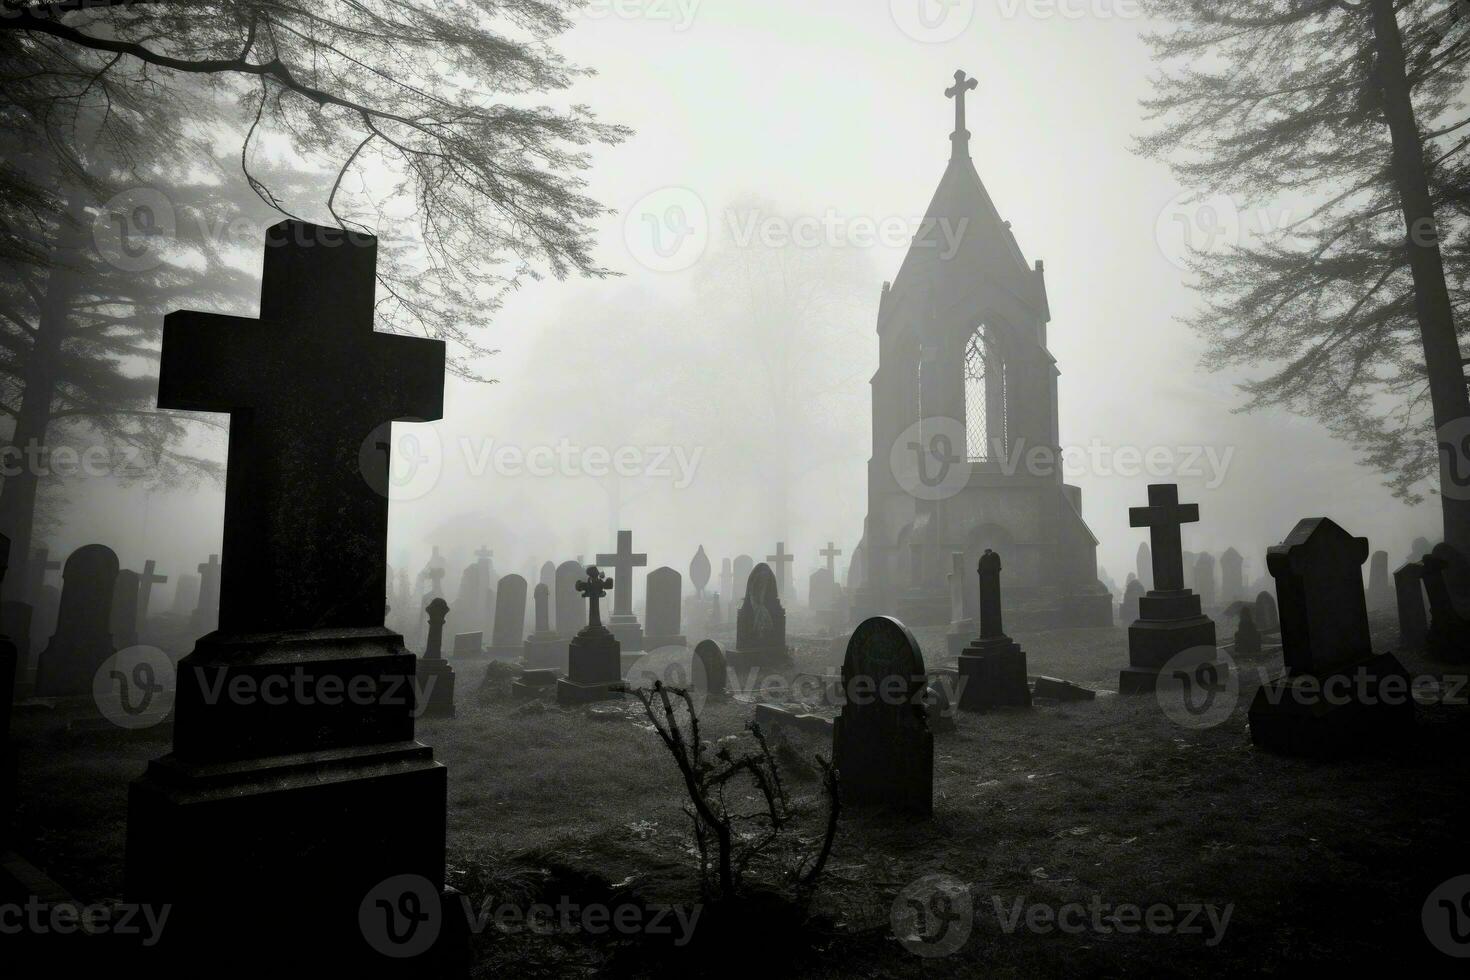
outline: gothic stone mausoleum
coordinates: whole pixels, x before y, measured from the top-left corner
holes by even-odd
[[[967,607],[978,609],[977,559],[988,548],[1000,553],[1005,564],[1006,622],[1022,626],[1111,625],[1112,597],[1096,576],[1096,540],[1083,519],[1080,489],[1062,482],[1058,425],[1058,368],[1046,345],[1049,312],[1042,262],[1030,266],[983,185],[970,156],[963,97],[977,83],[956,72],[956,85],[947,91],[957,104],[950,160],[920,230],[893,283],[884,283],[878,318],[881,363],[871,382],[873,450],[868,469],[868,514],[864,530],[862,582],[855,614],[895,613],[910,625],[935,625],[951,621],[949,578],[953,552],[965,553]]]

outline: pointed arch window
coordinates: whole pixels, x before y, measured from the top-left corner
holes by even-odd
[[[1008,447],[1007,371],[1002,357],[984,324],[976,328],[966,345],[964,357],[964,377],[967,457],[974,461],[986,461],[1003,457]]]

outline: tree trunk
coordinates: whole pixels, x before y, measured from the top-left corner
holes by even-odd
[[[66,331],[69,308],[79,288],[79,274],[70,262],[79,258],[85,244],[82,224],[86,216],[81,200],[74,195],[52,251],[52,263],[45,280],[37,333],[25,362],[24,389],[11,442],[14,452],[6,461],[8,472],[0,488],[0,529],[11,541],[11,571],[6,575],[0,595],[5,599],[36,603],[40,597],[28,595],[31,576],[27,574],[32,556],[32,540],[40,479],[46,464],[45,441],[51,417],[56,382],[55,361]]]
[[[1392,165],[1406,230],[1406,246],[1415,288],[1416,310],[1421,332],[1441,465],[1441,494],[1445,540],[1466,555],[1470,555],[1470,494],[1451,479],[1459,470],[1470,469],[1470,461],[1457,455],[1470,448],[1470,403],[1450,297],[1448,292],[1429,187],[1422,138],[1413,110],[1402,41],[1392,0],[1370,0],[1377,51],[1376,73],[1392,141]]]

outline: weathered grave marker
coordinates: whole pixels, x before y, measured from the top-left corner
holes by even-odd
[[[55,634],[40,655],[37,666],[36,693],[41,696],[91,697],[94,674],[117,649],[111,634],[111,615],[119,569],[117,556],[106,546],[94,544],[77,549],[65,562],[61,602]]]
[[[425,701],[421,708],[423,717],[453,717],[455,713],[454,699],[455,671],[442,654],[442,641],[444,626],[451,609],[441,596],[430,601],[425,611],[428,619],[428,628],[425,652],[417,671],[417,695]],[[456,636],[456,648],[460,638]],[[477,652],[479,644],[477,640],[475,645]],[[477,638],[481,634],[470,634]]]
[[[512,573],[501,578],[498,583],[491,645],[488,651],[490,658],[512,660],[523,656],[525,649],[525,632],[524,628],[527,592],[527,580],[520,575]]]
[[[848,642],[842,672],[844,703],[833,732],[834,762],[840,776],[844,805],[888,807],[925,816],[933,812],[933,736],[928,727],[923,697],[927,679],[921,651],[911,632],[894,617],[873,617],[860,624]]]
[[[525,666],[532,669],[558,669],[564,674],[567,668],[568,640],[550,629],[550,588],[544,583],[539,583],[534,590],[534,631],[526,638],[522,660]]]
[[[1428,618],[1424,588],[1424,567],[1421,561],[1410,561],[1399,567],[1393,575],[1399,624],[1398,649],[1403,650],[1418,650],[1424,648],[1428,637]]]
[[[664,565],[646,576],[646,596],[647,632],[644,638],[644,648],[651,651],[670,646],[687,646],[687,637],[681,633],[682,579],[679,572]]]
[[[1025,653],[1017,643],[1004,633],[1002,618],[1000,576],[1002,568],[1000,556],[987,548],[978,563],[980,606],[980,635],[959,656],[960,693],[959,706],[961,710],[982,712],[1004,707],[1031,707],[1031,702]]]
[[[607,627],[617,639],[623,652],[630,653],[644,650],[644,631],[633,611],[633,569],[647,566],[647,554],[632,552],[632,531],[619,530],[617,536],[617,550],[613,553],[598,554],[596,560],[599,565],[612,567],[614,573],[613,580],[621,583],[614,593],[613,611]]]
[[[604,576],[596,566],[588,567],[586,580],[576,582],[576,590],[586,598],[588,605],[588,624],[571,641],[568,652],[568,676],[557,682],[557,701],[565,706],[621,697],[623,678],[620,644],[614,635],[602,624],[599,602],[609,591],[615,591],[616,579]]]
[[[790,651],[786,644],[786,613],[780,601],[776,578],[770,567],[763,563],[756,566],[750,573],[745,590],[745,595],[737,615],[736,647],[728,657],[740,667],[785,665],[790,659]]]

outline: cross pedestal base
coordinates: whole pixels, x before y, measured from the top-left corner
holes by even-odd
[[[1410,736],[1415,728],[1411,678],[1401,663],[1391,654],[1380,654],[1325,676],[1305,675],[1281,677],[1259,687],[1248,713],[1252,744],[1278,754],[1316,758],[1339,757],[1391,744]]]
[[[568,677],[557,681],[557,699],[560,704],[580,704],[622,697],[623,680],[620,644],[607,629],[600,627],[587,627],[570,642],[568,653]]]
[[[1008,635],[976,640],[963,650],[958,660],[960,681],[959,710],[982,712],[1004,707],[1030,708],[1031,700],[1025,652]]]
[[[209,635],[180,664],[173,752],[153,761],[129,789],[125,887],[130,901],[171,904],[173,910],[158,952],[181,963],[229,949],[231,969],[243,960],[270,970],[315,949],[336,966],[369,975],[422,976],[446,960],[460,961],[467,948],[457,898],[431,920],[402,917],[393,931],[382,918],[399,906],[396,894],[380,908],[373,897],[385,882],[402,877],[431,899],[453,898],[444,891],[447,772],[414,737],[416,659],[404,649],[401,637],[381,628],[241,636]],[[438,930],[422,954],[400,959],[383,952],[384,943],[412,943],[414,930]]]
[[[1159,670],[1172,661],[1174,666],[1193,669],[1204,663],[1215,663],[1217,656],[1216,623],[1201,613],[1200,598],[1188,590],[1173,591],[1152,591],[1139,598],[1141,618],[1129,626],[1129,650],[1130,666],[1120,671],[1119,694],[1151,694],[1156,690]],[[1224,664],[1218,664],[1217,672],[1227,670]]]
[[[638,652],[647,649],[643,629],[636,616],[631,614],[613,614],[610,618],[606,628],[611,632],[625,652]]]

